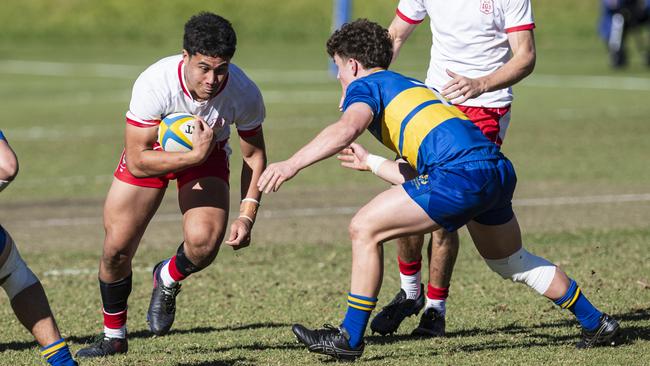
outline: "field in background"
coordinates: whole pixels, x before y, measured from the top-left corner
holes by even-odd
[[[240,38],[235,61],[258,82],[267,103],[268,117],[264,127],[271,162],[285,158],[338,116],[339,84],[328,75],[324,43],[329,33],[331,5],[328,1],[263,2],[251,0],[208,2],[171,0],[152,7],[148,1],[28,1],[0,6],[0,70],[3,117],[0,125],[20,157],[21,171],[17,181],[0,195],[0,222],[15,238],[24,257],[43,282],[60,325],[75,351],[102,329],[95,270],[102,243],[101,206],[122,146],[124,119],[133,80],[149,63],[179,50],[183,21],[201,8],[216,11],[233,20]],[[409,319],[394,337],[371,337],[362,364],[407,365],[426,362],[449,364],[503,363],[644,364],[650,353],[650,226],[650,168],[648,164],[650,132],[650,74],[635,51],[628,71],[610,72],[604,47],[596,36],[597,1],[535,1],[538,63],[534,74],[515,88],[516,100],[504,151],[516,165],[519,179],[515,205],[529,249],[559,264],[576,278],[593,302],[622,320],[624,346],[577,353],[572,347],[578,331],[570,316],[522,287],[501,280],[485,267],[463,231],[462,246],[449,299],[448,338],[433,341],[408,339],[417,319]],[[317,326],[325,322],[337,324],[345,312],[344,293],[348,290],[350,255],[345,226],[355,210],[386,186],[370,175],[343,170],[330,158],[288,183],[280,193],[266,196],[254,234],[254,246],[238,253],[224,247],[215,264],[185,283],[174,330],[167,338],[150,338],[144,318],[150,294],[150,267],[164,256],[170,256],[181,238],[173,184],[134,261],[134,286],[129,308],[130,355],[84,365],[222,365],[309,364],[319,359],[295,344],[289,326],[295,321]],[[14,318],[5,295],[0,296],[0,364],[38,364],[35,344]],[[428,58],[428,28],[423,24],[408,43],[395,69],[423,78]],[[356,0],[355,14],[389,24],[396,1]],[[386,245],[386,275],[379,305],[389,302],[398,285],[393,244]],[[237,146],[233,146],[232,186],[237,188],[240,163]],[[375,153],[389,153],[365,136],[363,140]],[[232,202],[238,201],[238,189],[233,189]]]

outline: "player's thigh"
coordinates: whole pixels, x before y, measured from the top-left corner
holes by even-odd
[[[190,243],[207,242],[219,244],[223,237],[228,218],[229,202],[229,186],[223,179],[216,177],[203,177],[188,182],[179,188],[178,196],[179,200],[179,205],[183,214],[183,224],[185,240]]]
[[[522,246],[522,242],[520,228],[515,215],[509,221],[504,224],[496,225],[489,225],[481,224],[473,220],[467,224],[467,228],[478,251],[483,258],[492,259],[499,259],[507,257],[519,250]]]
[[[119,247],[136,245],[161,202],[165,192],[164,189],[153,188],[137,186],[114,179],[108,193],[104,207],[104,224],[107,237],[104,245]]]
[[[381,242],[403,236],[413,234],[422,234],[432,230],[437,230],[440,226],[432,220],[426,212],[408,195],[402,186],[394,186],[378,195],[359,210],[352,220],[350,231],[354,234],[357,231],[364,231],[376,241]]]

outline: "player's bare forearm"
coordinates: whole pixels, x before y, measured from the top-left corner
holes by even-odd
[[[388,29],[390,35],[393,41],[393,55],[391,63],[395,62],[398,56],[402,46],[406,41],[417,25],[415,24],[411,24],[406,22],[398,16],[395,16]]]
[[[403,183],[412,178],[413,174],[412,173],[413,169],[407,163],[396,161],[387,160],[379,166],[379,168],[376,174],[378,177],[391,184],[395,185],[399,185]]]
[[[193,149],[187,152],[169,152],[158,150],[153,150],[152,147],[157,140],[157,128],[141,128],[127,124],[125,136],[126,163],[130,173],[139,178],[165,175],[165,174],[185,169],[202,163],[207,157],[214,146],[213,133],[211,129],[204,126],[205,122],[203,122],[202,128],[195,128],[195,132],[193,135]]]
[[[175,152],[157,151],[149,149],[145,149],[140,151],[127,152],[127,167],[132,175],[139,178],[158,176],[164,175],[168,173],[182,170],[199,164],[201,161],[193,151],[185,152]]]
[[[302,169],[316,162],[331,156],[342,150],[356,139],[372,121],[373,112],[367,104],[359,102],[348,106],[340,120],[324,129],[310,142],[293,155],[290,159],[281,162],[270,164],[262,174],[257,184],[259,190],[266,193],[277,191],[284,182],[290,180]]]
[[[300,170],[314,163],[334,155],[348,146],[362,133],[372,120],[372,113],[370,109],[366,104],[360,103],[355,103],[347,109],[339,121],[327,127],[323,130],[311,141],[292,156],[288,161],[296,170]]]
[[[526,30],[510,33],[508,35],[508,39],[514,56],[505,64],[490,74],[477,78],[470,78],[464,75],[457,74],[452,70],[447,69],[447,73],[452,79],[443,86],[441,94],[455,104],[462,104],[469,99],[477,97],[484,93],[499,90],[512,86],[524,78],[532,72],[534,68],[536,59],[534,41],[532,30]]]
[[[253,198],[259,202],[261,198],[261,193],[257,188],[257,183],[262,173],[266,167],[267,162],[267,158],[264,139],[262,129],[254,136],[239,139],[242,153],[243,161],[241,176],[241,198]]]
[[[488,92],[503,89],[514,85],[532,73],[534,69],[536,61],[536,51],[534,41],[533,31],[530,30],[508,33],[508,39],[514,56],[504,65],[491,74],[481,78],[485,86],[485,91]]]
[[[396,161],[391,161],[380,156],[370,154],[363,146],[358,143],[352,143],[350,146],[342,150],[337,157],[341,161],[341,165],[346,168],[362,171],[371,171],[379,177],[387,182],[395,185],[400,184],[417,176],[417,172],[404,160],[400,159]]]

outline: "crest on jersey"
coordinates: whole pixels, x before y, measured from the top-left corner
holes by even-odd
[[[480,0],[480,11],[485,14],[492,14],[493,12],[494,5],[493,4],[493,0]]]
[[[412,181],[415,188],[416,189],[420,189],[420,188],[425,186],[428,185],[429,181],[428,174],[423,174],[425,175],[420,175],[414,179]]]
[[[219,116],[208,121],[207,124],[212,128],[221,128],[226,124],[226,120],[223,117]]]

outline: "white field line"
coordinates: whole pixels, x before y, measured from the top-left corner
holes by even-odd
[[[530,87],[559,88],[586,89],[618,90],[635,91],[650,91],[650,78],[614,76],[598,76],[576,75],[561,75],[539,74],[534,74],[528,78],[523,80],[520,85]]]
[[[127,79],[133,79],[144,70],[145,66],[116,64],[94,63],[72,63],[17,60],[0,60],[0,74],[43,76],[78,77],[93,77]],[[645,91],[650,91],[650,78],[640,77],[608,76],[572,75],[533,74],[522,82],[521,86],[536,87],[620,90]],[[259,83],[298,84],[330,83],[334,82],[324,67],[322,70],[286,70],[250,69],[246,70],[252,79]],[[273,95],[268,98],[274,101],[277,98]],[[313,99],[315,95],[310,95],[307,99]],[[286,96],[280,100],[287,100]],[[296,102],[295,98],[292,102]]]
[[[561,197],[513,199],[513,205],[519,207],[530,207],[553,206],[599,204],[635,202],[646,202],[650,201],[650,193],[646,194],[633,194],[586,196]],[[283,219],[301,217],[314,217],[340,215],[350,215],[356,212],[360,208],[357,206],[341,206],[337,207],[315,207],[292,209],[276,209],[262,210],[259,214],[260,218],[271,219]],[[29,227],[60,227],[86,225],[99,225],[103,222],[100,216],[93,217],[82,217],[60,218],[28,220],[21,220],[19,224]],[[154,222],[180,222],[182,216],[177,213],[156,214],[153,219]]]
[[[547,206],[572,205],[607,203],[642,202],[650,201],[650,194],[624,194],[620,195],[614,195],[567,197],[541,198],[518,199],[513,201],[514,206],[524,207]],[[351,206],[344,206],[340,207],[288,209],[280,210],[271,210],[261,211],[259,215],[263,218],[274,218],[279,219],[297,217],[306,217],[340,215],[351,215],[357,211],[359,207]],[[57,226],[96,225],[101,224],[101,217],[87,217],[85,218],[76,218],[33,220],[21,221],[31,227]],[[97,268],[64,268],[62,269],[48,270],[42,274],[47,277],[96,275]],[[165,222],[180,221],[180,214],[161,214],[155,216],[153,220],[159,222]],[[132,271],[151,273],[151,267],[135,267]]]

